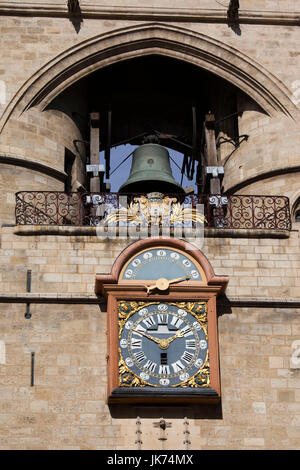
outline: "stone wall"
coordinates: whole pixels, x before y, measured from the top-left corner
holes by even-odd
[[[17,230],[12,227],[2,227],[1,242],[1,266],[2,276],[1,293],[20,293],[25,292],[26,282],[26,269],[32,269],[32,292],[40,295],[45,294],[79,294],[94,295],[95,273],[109,273],[114,260],[127,245],[119,239],[102,241],[95,236],[31,235],[21,236],[22,232],[30,233],[26,226],[17,229],[18,236],[12,233]],[[206,237],[201,249],[210,262],[217,275],[229,275],[230,281],[226,291],[228,296],[248,296],[285,299],[300,298],[300,287],[298,283],[298,274],[300,268],[299,239],[298,224],[295,224],[295,232],[291,232],[289,239],[271,238],[240,238]]]
[[[299,441],[300,388],[299,369],[290,362],[299,342],[299,312],[300,286],[298,276],[300,261],[298,232],[292,232],[289,239],[206,238],[202,250],[211,262],[216,274],[229,274],[230,280],[226,295],[231,303],[219,301],[218,314],[222,400],[219,407],[162,407],[157,408],[129,407],[120,412],[109,409],[106,403],[106,326],[107,316],[104,303],[95,304],[94,286],[96,272],[109,273],[114,260],[127,245],[128,241],[113,240],[100,242],[97,237],[45,235],[15,235],[15,227],[2,227],[1,242],[1,340],[6,349],[0,365],[1,383],[1,447],[7,449],[136,449],[136,420],[140,416],[143,445],[141,449],[160,449],[159,430],[153,425],[163,416],[171,426],[167,431],[166,449],[184,449],[184,422],[187,417],[191,443],[190,449],[297,449]],[[32,269],[31,294],[26,293],[26,269]],[[30,385],[32,351],[35,355],[34,387]],[[29,296],[32,302],[30,308],[31,318],[25,320],[26,300]]]

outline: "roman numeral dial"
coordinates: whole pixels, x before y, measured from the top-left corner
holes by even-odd
[[[203,366],[208,364],[208,348],[207,329],[204,322],[205,318],[203,314],[205,307],[204,303],[201,312],[201,319],[196,313],[199,309],[191,310],[191,303],[187,304],[189,308],[183,309],[183,303],[171,302],[162,303],[158,302],[141,302],[141,308],[135,308],[132,314],[129,307],[127,321],[123,320],[119,338],[122,371],[127,370],[126,381],[133,377],[136,382],[140,381],[145,387],[176,387],[194,376]]]

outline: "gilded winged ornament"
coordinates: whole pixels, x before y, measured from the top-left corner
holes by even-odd
[[[130,223],[135,222],[139,224],[142,222],[140,217],[139,214],[139,204],[135,202],[131,202],[128,206],[129,207],[121,207],[119,208],[120,209],[114,210],[107,215],[103,221],[105,225],[115,224],[121,222],[126,222]]]
[[[205,216],[194,208],[186,207],[179,203],[177,203],[172,205],[172,211],[170,217],[170,223],[173,224],[183,224],[187,222],[202,223],[204,223],[206,220]]]
[[[153,224],[162,226],[167,224],[172,225],[185,225],[191,223],[204,223],[206,220],[205,216],[195,208],[187,207],[179,202],[178,202],[177,198],[168,196],[152,198],[150,197],[140,196],[142,197],[136,197],[131,201],[127,207],[122,207],[109,213],[104,220],[104,225],[113,225],[121,222],[126,223],[129,225],[148,225]]]

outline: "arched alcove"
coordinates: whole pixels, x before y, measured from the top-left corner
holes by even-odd
[[[68,115],[78,128],[82,129],[82,109],[85,115],[91,111],[82,84],[90,81],[94,77],[107,75],[106,82],[112,84],[108,70],[115,70],[114,94],[118,94],[123,75],[117,72],[126,69],[129,63],[151,63],[155,57],[156,63],[180,63],[180,70],[193,70],[192,76],[201,76],[200,83],[209,82],[209,87],[203,87],[201,112],[197,109],[197,121],[192,119],[192,110],[195,99],[187,94],[194,89],[188,81],[183,87],[187,93],[183,100],[178,99],[178,87],[172,101],[172,87],[176,82],[173,74],[166,93],[160,93],[162,106],[156,116],[164,119],[165,127],[157,130],[172,137],[180,135],[181,149],[176,148],[175,140],[160,142],[165,146],[181,151],[183,155],[182,143],[189,145],[195,137],[193,126],[198,125],[197,132],[203,123],[203,113],[210,111],[216,112],[222,127],[221,132],[234,143],[239,134],[235,120],[222,120],[232,114],[255,110],[258,114],[265,113],[271,118],[281,115],[288,120],[297,116],[298,111],[291,98],[292,94],[277,78],[253,59],[232,46],[208,36],[178,26],[156,23],[147,23],[114,30],[88,39],[65,50],[47,63],[28,79],[11,100],[1,118],[0,130],[12,119],[13,125],[6,135],[13,135],[20,119],[26,120],[27,111],[34,112],[43,122],[43,111],[54,111],[54,120],[56,108]],[[135,129],[131,129],[124,121],[129,104],[123,106],[120,98],[118,108],[126,112],[118,115],[123,124],[114,128],[121,131],[110,144],[118,144],[126,133],[126,139],[138,134],[140,127],[144,131],[148,127],[144,116],[137,116]],[[77,90],[75,99],[71,98],[72,106],[68,107],[66,103],[70,90]],[[68,136],[69,140],[64,146],[74,152],[74,140],[79,138]],[[102,121],[105,129],[108,104],[102,100],[101,106],[105,106]],[[155,108],[155,102],[145,88],[143,95]],[[157,75],[161,82],[165,77],[161,67],[157,67]],[[59,154],[57,168],[63,169],[63,156]],[[107,146],[105,135],[102,128],[101,143]],[[214,99],[210,101],[208,89],[213,91]],[[62,97],[65,102],[62,109],[58,104]],[[221,109],[208,109],[216,103]],[[172,111],[174,102],[178,110],[177,114]],[[241,98],[237,107],[236,100],[237,94]],[[153,122],[149,127],[153,129],[157,123]],[[87,141],[83,132],[80,138]],[[185,109],[182,104],[185,99],[187,105]],[[199,132],[195,139],[202,139]],[[47,157],[48,162],[52,162],[51,156]],[[165,117],[162,109],[169,114]],[[180,124],[180,132],[175,128]],[[226,160],[227,152],[221,164]],[[132,109],[128,109],[131,114],[132,123]],[[20,149],[21,157],[24,152]],[[33,156],[32,160],[39,158]]]
[[[81,78],[102,67],[131,58],[156,54],[177,58],[212,72],[232,83],[249,95],[269,114],[281,112],[289,116],[297,115],[298,111],[291,98],[292,94],[282,83],[260,64],[240,51],[224,43],[200,33],[193,32],[187,29],[172,25],[149,23],[119,29],[88,39],[66,50],[47,63],[25,82],[9,103],[1,119],[0,128],[6,123],[10,115],[15,111],[18,115],[32,106],[37,106],[42,110],[62,91]]]
[[[216,135],[220,140],[219,150],[221,151],[221,136],[235,144],[239,137],[238,116],[245,110],[254,110],[261,113],[265,113],[253,100],[235,86],[213,73],[181,60],[158,54],[128,59],[102,68],[79,80],[62,92],[47,105],[46,110],[63,112],[76,123],[84,140],[88,143],[90,136],[90,114],[94,112],[99,113],[100,152],[104,152],[99,161],[104,164],[109,157],[110,174],[106,178],[116,192],[128,176],[131,163],[130,153],[134,147],[142,145],[151,136],[156,138],[159,143],[170,150],[171,165],[179,183],[186,185],[194,185],[194,190],[197,191],[196,175],[202,171],[201,152],[203,145],[203,124],[208,113],[212,113],[216,121]]]

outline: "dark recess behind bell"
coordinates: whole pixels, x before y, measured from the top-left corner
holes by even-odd
[[[143,140],[142,134],[156,131],[174,136],[182,143],[192,145],[192,106],[196,107],[197,129],[197,144],[199,145],[205,115],[210,111],[214,113],[217,121],[236,112],[253,109],[261,111],[253,100],[227,81],[209,72],[187,63],[157,55],[123,61],[96,71],[72,85],[52,101],[48,108],[58,109],[69,115],[77,124],[85,139],[89,139],[89,112],[100,111],[100,131],[101,151],[107,146],[107,127],[108,109],[112,110],[111,146],[128,141],[134,145],[141,145]],[[220,122],[217,128],[234,140],[238,135],[237,116]],[[183,152],[182,145],[166,137],[160,142],[163,146]],[[238,109],[238,101],[243,104]]]

